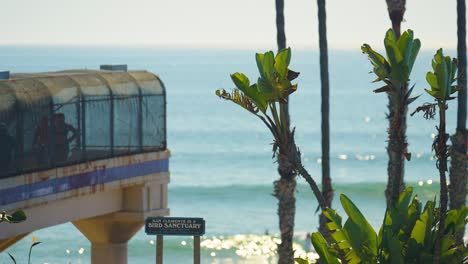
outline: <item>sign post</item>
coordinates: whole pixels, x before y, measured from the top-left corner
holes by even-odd
[[[163,264],[163,236],[167,235],[176,236],[193,236],[194,240],[194,264],[200,264],[200,238],[205,232],[205,221],[201,218],[191,218],[169,217],[148,217],[145,222],[145,232],[149,235],[156,235],[156,264]]]
[[[163,262],[163,236],[161,235],[157,235],[156,244],[156,264],[162,264]]]
[[[194,249],[193,247],[194,253],[194,264],[200,264],[200,236],[194,236]]]

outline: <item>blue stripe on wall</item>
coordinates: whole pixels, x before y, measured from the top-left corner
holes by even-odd
[[[38,182],[31,184],[22,185],[2,190],[0,190],[0,205],[4,205],[44,196],[95,185],[126,179],[142,176],[154,173],[165,172],[169,172],[169,159],[164,159],[160,160],[154,160],[141,163],[122,166],[118,167],[108,168],[80,174]]]

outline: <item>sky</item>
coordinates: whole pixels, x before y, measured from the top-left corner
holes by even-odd
[[[97,0],[1,0],[0,31],[0,45],[70,45],[141,46],[199,48],[242,49],[276,48],[275,0]],[[363,42],[376,46],[381,45],[386,30],[391,26],[387,11],[385,0],[327,0],[327,29],[329,47],[337,49],[358,49]],[[416,37],[421,39],[423,49],[433,49],[437,47],[456,48],[456,0],[407,0],[405,19],[401,29],[413,29]],[[318,45],[317,3],[313,0],[285,0],[285,18],[287,45],[298,49],[316,49]]]

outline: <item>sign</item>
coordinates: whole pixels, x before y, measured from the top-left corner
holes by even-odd
[[[201,218],[191,218],[169,217],[148,217],[145,222],[145,230],[146,234],[151,235],[167,235],[190,236],[202,236],[205,232],[205,221]]]

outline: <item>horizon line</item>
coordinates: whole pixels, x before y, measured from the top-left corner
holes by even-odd
[[[127,43],[123,44],[107,43],[83,44],[61,43],[12,43],[8,44],[0,44],[0,48],[12,48],[19,47],[28,48],[26,47],[35,48],[44,48],[48,47],[67,48],[141,48],[150,49],[173,50],[198,50],[231,51],[252,51],[270,49],[269,45],[264,44],[235,46],[213,45],[184,45],[180,44],[176,45],[146,44],[131,44]],[[360,50],[360,46],[355,47],[347,46],[329,46],[328,49],[335,51],[353,51]],[[319,47],[315,46],[308,46],[301,45],[297,46],[290,46],[293,50],[304,51],[320,51]],[[420,51],[424,52],[429,51],[434,51],[434,49],[442,48],[448,50],[457,50],[457,46],[446,47],[448,46],[437,46],[432,46],[426,47],[422,46]],[[377,50],[384,49],[379,47]]]

